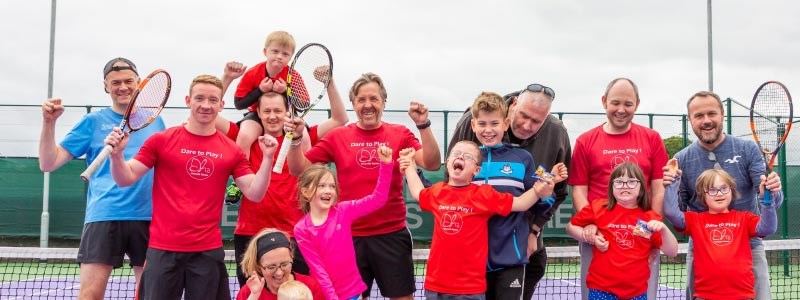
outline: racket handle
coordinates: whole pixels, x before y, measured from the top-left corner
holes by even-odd
[[[283,168],[293,137],[293,133],[289,132],[284,135],[284,138],[276,160],[274,163],[273,172],[280,174],[282,173]]]
[[[771,191],[765,187],[764,190],[763,200],[763,204],[766,206],[771,206],[772,204],[771,195]]]
[[[89,180],[93,173],[103,164],[110,154],[113,148],[112,146],[106,145],[101,152],[85,170],[84,172],[80,174],[81,179],[85,182],[89,182]]]

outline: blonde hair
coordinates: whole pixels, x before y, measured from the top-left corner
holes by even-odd
[[[708,207],[706,203],[706,191],[714,185],[714,181],[719,177],[722,181],[730,187],[732,199],[738,199],[739,197],[735,180],[725,170],[717,169],[708,169],[700,174],[697,179],[696,182],[695,190],[698,201],[701,205]]]
[[[336,187],[335,192],[337,201],[339,196],[339,188],[338,181],[334,173],[329,167],[322,165],[313,165],[306,169],[298,178],[297,186],[298,204],[299,208],[305,213],[310,212],[310,205],[311,197],[316,194],[318,184],[325,175],[330,174],[334,181]],[[303,188],[307,189],[307,195],[303,193]]]
[[[277,300],[313,300],[313,296],[311,291],[308,286],[296,280],[291,280],[286,282],[285,282],[279,286],[277,294]]]
[[[208,84],[213,85],[217,87],[221,90],[223,89],[223,85],[221,80],[217,77],[213,75],[203,74],[195,77],[192,81],[190,85],[190,91],[195,85],[200,84]]]
[[[292,53],[294,52],[296,45],[295,41],[292,35],[285,31],[274,31],[267,36],[264,47],[265,49],[274,44],[275,45],[283,47],[288,47],[292,49]]]
[[[261,274],[261,267],[259,263],[260,257],[257,257],[258,249],[257,245],[259,238],[271,233],[279,232],[287,236],[288,240],[288,235],[284,232],[274,228],[265,228],[251,238],[245,251],[242,256],[242,260],[240,264],[243,274],[248,276],[254,272],[260,274]],[[289,251],[291,256],[293,252],[290,244]]]
[[[647,196],[646,185],[643,173],[637,164],[626,162],[619,165],[612,171],[608,186],[608,199],[609,201],[606,207],[609,211],[613,209],[617,202],[617,201],[614,195],[613,181],[617,178],[627,175],[628,178],[632,177],[639,180],[639,193],[637,199],[637,206],[644,211],[648,211],[651,209],[649,200]]]
[[[492,113],[498,111],[500,111],[502,117],[505,118],[507,114],[508,109],[506,103],[500,95],[496,93],[492,92],[482,92],[474,101],[471,107],[471,113],[474,118],[478,118],[479,112]]]
[[[364,73],[354,82],[350,90],[349,95],[350,101],[354,102],[355,97],[360,87],[361,87],[369,83],[374,83],[378,84],[379,88],[379,92],[384,102],[387,98],[387,93],[383,81],[380,76],[373,73]]]

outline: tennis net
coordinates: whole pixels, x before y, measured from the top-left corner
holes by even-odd
[[[75,260],[78,249],[70,248],[48,248],[0,247],[0,299],[55,299],[76,298],[79,288],[78,266]],[[544,277],[538,284],[533,299],[580,299],[580,270],[577,246],[547,247],[548,264]],[[800,240],[776,240],[764,242],[769,264],[773,299],[800,299]],[[662,255],[658,295],[658,299],[685,299],[686,276],[685,255],[687,249],[686,244],[680,244],[680,253],[675,259]],[[135,281],[130,268],[124,267],[113,271],[105,296],[109,299],[130,299],[134,296]],[[415,249],[414,256],[418,291],[414,295],[416,299],[424,299],[422,286],[429,249]],[[230,277],[231,297],[235,296],[239,289],[234,273],[233,251],[226,251],[226,259]],[[377,287],[373,285],[372,297],[378,299]],[[720,280],[725,280],[725,274],[720,274]]]

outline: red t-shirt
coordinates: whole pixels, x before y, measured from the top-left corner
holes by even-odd
[[[205,251],[222,247],[222,237],[220,227],[222,208],[222,201],[229,176],[236,178],[253,173],[243,153],[238,146],[226,136],[218,132],[209,136],[200,136],[192,134],[182,126],[176,126],[156,134],[146,141],[134,158],[146,166],[155,168],[152,203],[153,213],[150,229],[149,246],[160,250],[182,252],[194,252]]]
[[[457,294],[483,294],[486,290],[485,270],[488,257],[488,219],[495,214],[506,216],[511,212],[514,197],[510,194],[496,192],[492,186],[471,184],[461,187],[450,186],[442,181],[421,191],[419,199],[421,209],[432,212],[434,219],[434,232],[427,267],[424,288],[438,293]]]
[[[294,225],[302,218],[303,212],[299,208],[297,200],[297,177],[291,175],[288,168],[288,164],[284,164],[283,171],[279,174],[272,171],[269,187],[262,201],[257,203],[251,201],[244,196],[240,204],[238,218],[234,233],[238,235],[254,236],[261,230],[265,228],[276,228],[293,236]],[[252,170],[256,172],[260,167],[263,160],[263,153],[256,142],[251,147],[250,162]],[[235,141],[239,130],[235,123],[231,122],[228,137]],[[309,133],[312,144],[317,138],[316,124],[309,129]],[[278,145],[277,149],[281,149],[284,137],[277,137]],[[279,153],[277,150],[273,156],[273,163],[277,158]]]
[[[589,288],[611,293],[623,299],[629,299],[647,292],[650,270],[648,260],[652,248],[660,248],[662,241],[660,232],[656,232],[648,239],[633,234],[633,230],[639,219],[646,221],[662,219],[653,209],[645,212],[638,208],[630,209],[617,205],[610,211],[605,208],[609,199],[598,199],[586,206],[569,221],[572,225],[584,227],[593,223],[609,243],[609,249],[605,252],[601,252],[593,246],[593,256],[586,281]]]
[[[324,300],[325,297],[319,284],[313,277],[300,274],[294,272],[293,274],[296,280],[304,284],[311,290],[312,294],[314,300],[321,299],[319,300]],[[237,294],[236,299],[239,300],[246,300],[250,296],[251,292],[248,286],[244,284],[241,288]],[[272,294],[265,286],[258,298],[260,300],[277,300],[277,294]]]
[[[339,199],[360,199],[372,193],[377,181],[380,162],[376,149],[381,145],[386,145],[393,149],[393,161],[399,157],[399,149],[412,148],[418,150],[422,148],[417,138],[403,125],[384,123],[376,130],[364,130],[359,128],[354,124],[335,128],[328,133],[304,155],[313,163],[334,163],[339,181],[340,191]],[[403,229],[406,225],[406,210],[403,194],[403,177],[399,170],[399,165],[395,165],[393,172],[388,202],[382,208],[355,221],[352,226],[353,236],[368,236],[385,234]]]
[[[668,158],[666,150],[660,135],[654,130],[632,123],[631,128],[626,133],[614,135],[605,133],[602,125],[589,130],[578,137],[573,148],[572,161],[569,171],[568,184],[574,186],[588,185],[588,199],[590,203],[596,199],[606,198],[610,175],[614,168],[619,164],[630,161],[636,163],[641,169],[644,175],[648,191],[651,180],[662,179],[663,175],[662,167],[666,165]]]
[[[707,299],[738,299],[755,298],[754,281],[751,248],[749,242],[750,238],[757,236],[756,230],[760,217],[752,213],[733,210],[727,213],[716,214],[691,212],[685,212],[686,226],[684,233],[692,237],[694,256],[695,296]]]
[[[234,95],[235,98],[241,98],[247,96],[253,89],[258,89],[262,80],[268,76],[266,69],[266,61],[259,63],[247,70],[242,76]],[[269,77],[274,80],[283,79],[285,82],[287,79],[289,68],[288,66],[284,66],[278,74],[274,77]],[[250,111],[258,111],[258,103],[256,102],[247,109]]]

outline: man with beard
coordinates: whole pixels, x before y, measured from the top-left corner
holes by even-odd
[[[750,212],[760,215],[757,200],[761,178],[765,176],[765,166],[762,154],[755,142],[734,136],[727,135],[722,132],[722,121],[724,117],[723,105],[718,95],[712,92],[702,91],[694,94],[687,102],[688,115],[692,128],[698,140],[680,151],[675,156],[682,171],[682,177],[680,191],[680,205],[683,210],[701,212],[709,209],[697,200],[695,186],[696,179],[703,171],[713,168],[726,170],[735,180],[740,197],[732,201],[729,209]],[[768,268],[765,251],[761,238],[752,238],[750,242],[757,299],[771,299]],[[773,172],[767,177],[766,188],[771,190],[780,187],[781,183],[779,176]],[[693,282],[692,261],[693,261],[691,240],[687,258],[687,282]],[[666,187],[674,181],[674,175],[665,166],[663,183]],[[693,288],[690,283],[687,287],[687,299],[693,299]]]
[[[631,162],[639,166],[643,173],[651,209],[663,216],[663,201],[664,187],[662,183],[663,172],[660,170],[666,165],[667,153],[661,137],[656,131],[632,122],[640,102],[638,87],[628,78],[616,78],[609,83],[601,99],[607,118],[606,122],[582,134],[576,141],[572,158],[572,165],[569,171],[568,183],[573,186],[572,193],[573,204],[576,213],[595,200],[607,198],[608,184],[612,170],[618,165],[627,162]],[[589,265],[593,257],[592,245],[580,242],[581,268],[581,283],[583,299],[587,299],[588,295],[586,280]],[[649,285],[647,299],[655,299],[658,285],[659,255],[655,249],[651,257]],[[594,241],[594,235],[599,234],[595,225],[589,225],[583,228],[584,241]]]

